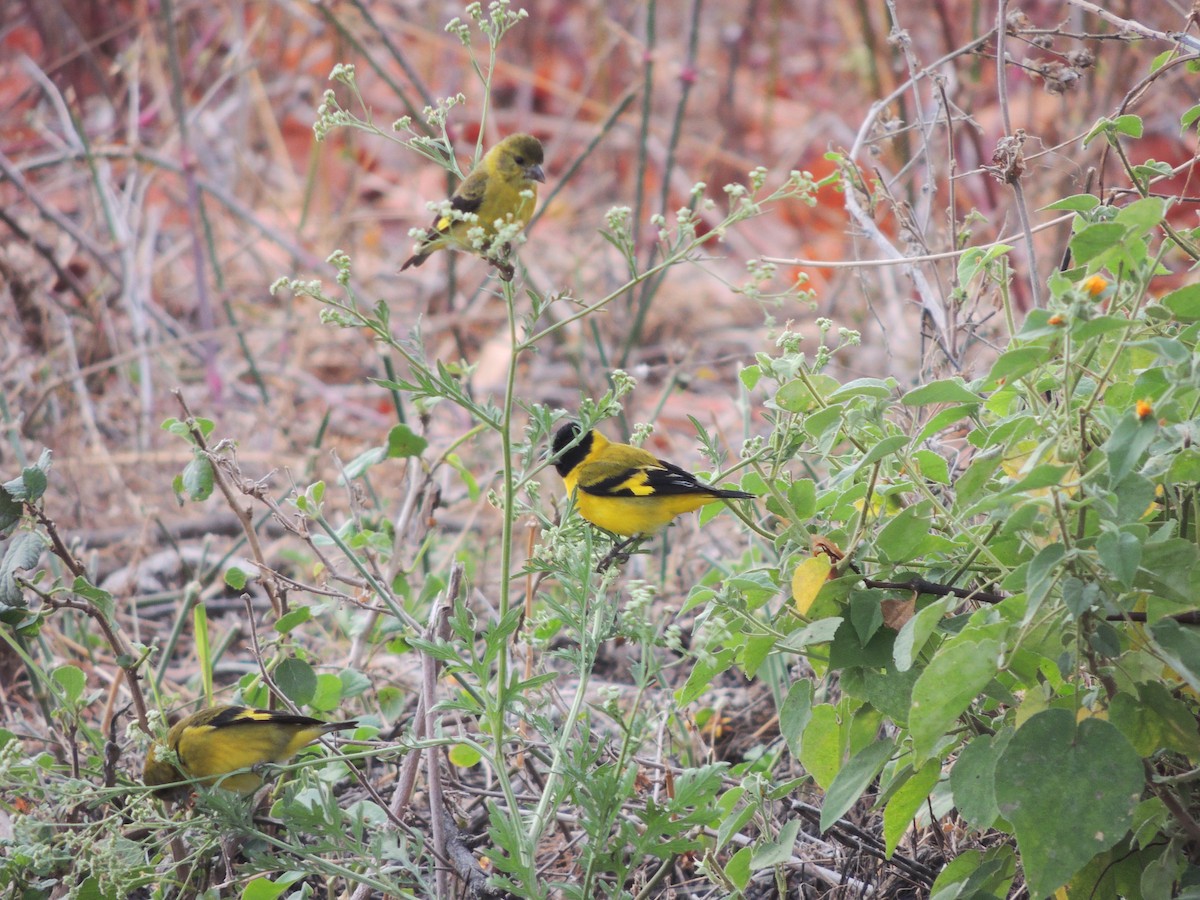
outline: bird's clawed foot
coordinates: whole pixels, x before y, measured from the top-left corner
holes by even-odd
[[[507,243],[502,246],[500,256],[496,258],[488,257],[488,262],[498,270],[499,277],[505,282],[511,282],[515,275],[515,266],[510,262],[512,251],[512,245]]]
[[[645,535],[637,534],[615,543],[612,549],[601,559],[596,568],[597,574],[602,574],[613,565],[624,565],[638,548]]]

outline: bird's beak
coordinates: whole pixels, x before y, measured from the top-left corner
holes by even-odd
[[[527,178],[541,183],[545,183],[545,178],[543,170],[541,166],[536,164],[526,168],[524,172]]]

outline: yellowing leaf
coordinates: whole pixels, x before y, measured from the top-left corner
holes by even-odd
[[[448,753],[448,757],[451,763],[456,766],[462,768],[469,768],[475,765],[480,761],[481,757],[480,753],[475,748],[465,744],[455,744],[450,749]]]
[[[797,566],[792,579],[792,592],[798,613],[802,616],[806,615],[814,603],[821,588],[826,582],[832,568],[830,560],[825,555],[807,558]]]

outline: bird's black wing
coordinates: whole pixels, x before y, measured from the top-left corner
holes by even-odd
[[[477,213],[482,205],[487,186],[487,173],[476,169],[458,187],[451,198],[451,207],[465,214]]]
[[[280,725],[312,726],[322,724],[320,720],[309,717],[276,710],[253,710],[230,706],[206,724],[213,728],[257,725],[268,722]]]
[[[645,470],[648,476],[647,483],[653,488],[655,493],[666,495],[691,494],[703,494],[730,499],[743,498],[751,498],[755,495],[740,491],[721,489],[701,482],[691,473],[671,463],[661,459],[657,461],[662,468],[649,468]]]
[[[712,489],[702,484],[690,473],[674,465],[660,460],[656,466],[622,467],[609,476],[587,484],[580,483],[579,489],[594,496],[617,497],[640,497],[704,493],[712,493]]]

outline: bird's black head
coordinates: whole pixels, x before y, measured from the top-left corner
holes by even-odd
[[[552,451],[556,469],[560,475],[564,477],[585,459],[590,449],[592,441],[592,436],[590,432],[577,444],[568,450],[566,448],[582,433],[579,423],[569,422],[561,427],[556,433],[552,445]]]

